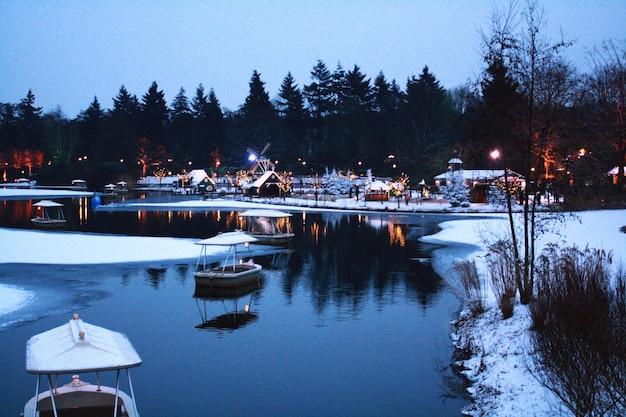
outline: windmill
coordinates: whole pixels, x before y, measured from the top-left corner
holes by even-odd
[[[268,171],[274,171],[275,165],[264,155],[272,145],[268,142],[261,151],[262,152],[257,152],[251,148],[247,148],[249,155],[249,160],[254,162],[251,166],[248,171],[248,173],[254,175],[260,168],[261,175]]]

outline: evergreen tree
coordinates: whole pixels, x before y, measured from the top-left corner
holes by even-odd
[[[192,110],[190,104],[183,87],[181,87],[177,95],[172,102],[171,107],[171,121],[169,129],[169,138],[167,146],[171,153],[175,162],[180,164],[189,161],[191,157],[190,153],[192,146],[192,139],[193,121]]]
[[[444,196],[448,201],[452,207],[470,207],[469,192],[469,188],[464,179],[462,170],[450,172],[449,181],[444,188]]]
[[[304,98],[290,71],[282,82],[276,103],[278,111],[284,122],[284,133],[281,142],[273,149],[278,152],[280,158],[294,164],[298,157],[308,157],[308,151],[304,141],[304,137],[306,129],[306,111],[304,107]]]
[[[312,82],[304,87],[303,93],[308,103],[308,108],[314,118],[319,119],[329,114],[334,109],[333,90],[333,77],[326,65],[323,61],[318,60],[311,73]]]
[[[77,118],[79,129],[79,143],[75,150],[76,154],[82,156],[88,156],[88,160],[99,162],[109,161],[113,158],[115,154],[111,152],[111,145],[107,139],[106,132],[105,115],[96,96],[86,111],[80,113]],[[63,159],[63,155],[68,153],[59,148],[57,158]]]
[[[45,149],[48,160],[52,161],[55,165],[68,166],[75,157],[78,149],[79,139],[79,134],[76,122],[70,122],[64,115],[58,106],[55,110],[47,113],[43,116]],[[63,183],[69,183],[72,178],[67,177],[63,178],[56,179]],[[102,137],[104,132],[103,126],[99,126],[97,133]],[[80,166],[77,172],[83,175],[85,166]],[[93,118],[99,117],[101,121],[104,115],[98,106],[100,113]],[[92,104],[88,110],[95,106]],[[94,104],[98,100],[94,98]],[[80,114],[76,120],[80,120]],[[69,175],[69,171],[64,174]]]
[[[1,163],[5,163],[8,162],[8,157],[7,153],[9,149],[13,148],[17,142],[18,123],[17,110],[17,106],[9,103],[0,103],[0,158],[2,158]]]
[[[254,69],[249,85],[250,89],[241,110],[244,117],[262,115],[264,116],[275,113],[275,110],[269,99],[269,96],[265,89],[265,83],[260,78],[260,74]]]
[[[429,131],[439,129],[443,124],[445,120],[444,106],[445,98],[445,89],[441,87],[439,82],[425,65],[418,79],[414,76],[408,80],[406,89],[407,99],[410,115],[417,130],[421,131],[422,134],[427,136]]]
[[[168,120],[168,110],[163,91],[158,89],[158,86],[155,80],[152,84],[147,93],[143,96],[141,105],[142,115],[142,127],[141,135],[146,137],[150,141],[160,144],[164,144],[166,124]]]
[[[204,149],[210,151],[210,155],[206,157],[210,159],[211,166],[215,167],[215,169],[218,169],[222,163],[222,159],[228,156],[225,149],[229,148],[225,142],[226,138],[226,126],[222,109],[218,99],[213,89],[209,90],[206,119],[208,124],[208,145]]]
[[[303,93],[307,101],[307,106],[312,118],[310,131],[306,141],[306,148],[309,155],[303,155],[309,162],[311,167],[317,166],[319,168],[327,165],[329,156],[327,150],[330,141],[328,129],[328,122],[326,119],[335,109],[333,76],[323,61],[318,60],[311,73],[312,82],[308,85],[304,86]]]
[[[140,123],[141,109],[140,104],[136,96],[129,93],[123,84],[117,96],[113,98],[113,108],[109,113],[109,126],[108,133],[110,148],[107,159],[111,161],[121,160],[125,162],[134,164],[136,157],[136,147],[135,142],[140,134]],[[100,159],[106,157],[103,155]]]
[[[210,89],[208,97],[205,93],[204,87],[201,83],[196,90],[196,94],[192,100],[192,112],[194,119],[193,139],[191,142],[191,153],[197,162],[203,164],[217,168],[219,164],[223,163],[224,154],[223,152],[226,127],[222,110],[214,91]]]
[[[21,100],[17,107],[18,123],[18,136],[17,149],[23,150],[28,149],[39,149],[43,131],[42,112],[42,107],[35,107],[35,96],[30,88],[25,98]]]
[[[356,64],[352,70],[345,72],[340,67],[336,73],[337,86],[338,95],[337,107],[338,113],[332,117],[335,119],[333,134],[335,141],[331,142],[335,145],[330,151],[335,160],[328,160],[334,164],[347,163],[349,168],[354,169],[358,163],[371,154],[373,148],[371,115],[372,107],[372,91],[369,78],[368,80]]]
[[[404,167],[409,167],[417,177],[425,177],[434,171],[437,166],[441,166],[448,157],[449,147],[452,141],[450,121],[450,110],[446,103],[446,91],[442,87],[426,65],[418,78],[414,76],[408,80],[406,91],[406,107],[407,139],[400,147],[400,157],[399,164]]]
[[[266,143],[271,142],[278,125],[278,121],[276,112],[265,89],[265,83],[261,81],[260,74],[254,69],[249,85],[250,90],[245,102],[240,111],[242,116],[241,125],[243,138],[245,142],[241,145],[251,146],[254,148],[262,148]]]
[[[196,90],[196,93],[191,102],[192,114],[195,119],[201,119],[206,118],[208,102],[207,97],[204,92],[204,87],[200,83]]]
[[[389,84],[382,71],[375,78],[372,90],[372,107],[373,111],[372,120],[373,127],[372,152],[369,160],[367,166],[374,168],[383,175],[388,175],[392,172],[389,171],[390,167],[385,167],[384,162],[388,155],[394,155],[399,154],[399,144],[403,135],[401,127],[401,108],[404,98],[404,94],[394,79]]]

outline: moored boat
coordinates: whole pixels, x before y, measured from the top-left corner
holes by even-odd
[[[202,240],[195,243],[202,246],[194,275],[197,286],[216,287],[235,287],[247,284],[258,280],[261,269],[261,265],[254,263],[249,246],[250,243],[258,241],[255,237],[249,235],[241,231],[236,231],[218,234],[214,237]],[[207,248],[212,246],[228,246],[228,251],[225,260],[221,265],[212,267],[211,265],[207,265],[208,257]],[[246,247],[248,253],[246,261],[238,249],[242,246]]]
[[[26,372],[37,375],[36,395],[25,404],[24,417],[71,416],[115,416],[138,417],[136,404],[129,369],[141,365],[142,361],[132,344],[124,334],[86,323],[76,315],[66,324],[33,336],[28,340],[26,350]],[[106,372],[115,372],[115,383],[114,387],[102,385],[100,374]],[[126,370],[127,382],[130,391],[130,395],[120,390],[121,370]],[[95,374],[96,385],[81,380],[80,374]],[[58,385],[59,376],[71,375],[71,382],[61,386]],[[40,391],[43,377],[48,381],[49,390]]]
[[[37,216],[31,219],[33,225],[44,228],[53,228],[64,227],[66,224],[66,220],[62,208],[63,204],[58,203],[51,200],[42,200],[32,205],[37,208]]]
[[[252,209],[239,214],[239,217],[244,219],[246,224],[246,233],[256,238],[259,244],[282,245],[286,245],[290,244],[294,236],[290,220],[292,214],[283,212],[277,210],[263,209]]]

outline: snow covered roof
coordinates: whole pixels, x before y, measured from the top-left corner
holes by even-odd
[[[258,240],[254,237],[249,235],[241,231],[236,231],[230,232],[221,233],[213,237],[209,238],[196,242],[196,244],[201,245],[218,245],[227,246],[246,243],[252,243]]]
[[[42,200],[34,204],[33,205],[33,206],[38,207],[47,207],[45,208],[54,207],[61,207],[64,205],[50,200]]]
[[[161,181],[159,178],[155,176],[148,176],[143,178],[142,178],[137,181],[137,185],[146,185],[171,184],[176,182],[180,179],[179,178],[178,176],[168,176],[164,177]]]
[[[258,188],[262,186],[272,175],[276,175],[274,171],[266,171],[261,177],[250,183],[245,184],[241,187],[246,189],[253,188]]]
[[[291,217],[292,214],[276,210],[264,209],[251,209],[253,210],[248,210],[238,215],[241,217],[257,217],[278,218]]]
[[[376,181],[371,182],[367,188],[367,189],[374,190],[382,190],[387,191],[390,189],[390,185],[384,182],[379,180],[374,180]]]
[[[86,323],[75,315],[73,319],[66,324],[33,336],[27,341],[26,358],[26,370],[30,373],[74,373],[121,369],[138,366],[143,362],[129,340],[124,334]]]
[[[205,181],[213,183],[213,181],[212,180],[204,169],[195,169],[188,173],[188,177],[190,178],[190,184],[195,185]]]
[[[607,175],[618,175],[618,166],[614,167],[614,168],[607,172]],[[626,176],[626,167],[624,167],[625,174]]]
[[[482,169],[474,170],[467,170],[463,170],[455,171],[456,172],[461,172],[463,176],[464,180],[468,181],[479,180],[490,180],[502,177],[504,176],[504,170],[486,170]],[[450,175],[451,171],[447,171],[434,177],[435,180],[446,180]],[[511,177],[515,177],[522,178],[522,176],[514,171],[508,170],[508,175]]]

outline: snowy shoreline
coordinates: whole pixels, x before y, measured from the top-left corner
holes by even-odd
[[[487,289],[485,304],[486,311],[477,318],[469,318],[465,309],[454,323],[455,333],[451,335],[457,349],[472,348],[472,356],[457,362],[472,385],[468,390],[474,401],[464,410],[464,414],[474,416],[508,416],[512,417],[570,415],[553,393],[544,388],[533,375],[529,330],[531,323],[529,308],[517,302],[513,318],[503,320],[492,293]],[[536,243],[539,251],[548,243],[559,243],[564,246],[590,247],[613,252],[616,264],[626,262],[626,234],[619,229],[626,225],[626,210],[581,211],[562,224],[557,233],[545,233]],[[423,237],[421,241],[446,245],[451,243],[471,245],[477,248],[468,258],[475,260],[483,280],[487,280],[482,259],[486,252],[481,242],[481,234],[508,227],[506,217],[502,215],[488,219],[462,220],[440,223],[442,230],[436,234]],[[434,270],[444,278],[449,274],[448,268],[454,260],[448,259],[444,262],[433,262]]]
[[[478,347],[474,356],[459,362],[471,384],[469,391],[474,401],[464,412],[469,415],[492,415],[518,417],[533,416],[569,415],[560,406],[554,395],[541,386],[532,375],[532,364],[528,355],[530,347],[528,335],[530,320],[528,308],[517,303],[513,318],[501,320],[493,295],[487,291],[485,303],[487,311],[476,320],[466,320],[463,311],[456,321],[456,331],[451,336],[458,349],[469,343]],[[12,243],[11,247],[0,252],[0,263],[33,263],[32,254],[37,253],[37,264],[83,264],[137,262],[156,260],[192,259],[198,255],[194,239],[120,236],[61,232],[45,232],[0,228],[0,240]],[[445,279],[458,253],[462,253],[462,259],[473,258],[484,277],[484,267],[481,261],[484,254],[482,235],[508,227],[506,216],[495,209],[484,205],[472,207],[472,211],[443,211],[448,205],[430,204],[406,206],[402,204],[398,213],[459,214],[477,219],[453,220],[440,223],[441,230],[436,234],[420,238],[423,242],[442,245],[447,248],[433,252],[433,269]],[[619,229],[626,225],[626,210],[581,211],[561,225],[558,233],[545,233],[537,243],[539,249],[549,242],[589,247],[612,251],[617,262],[626,262],[626,234]],[[151,207],[168,209],[189,207],[211,209],[223,207],[234,208],[246,208],[260,205],[247,201],[212,201],[191,200],[177,203],[150,203]],[[32,298],[30,292],[11,285],[0,284],[0,316],[18,308]],[[331,209],[363,210],[354,199],[343,199],[333,204],[327,201],[324,207],[307,208],[316,210]],[[286,206],[266,202],[263,207],[286,209],[308,209],[301,206]],[[38,198],[27,190],[20,190],[23,199]],[[462,252],[452,250],[455,246],[465,246]],[[0,189],[0,200],[6,195],[6,190]],[[98,249],[104,246],[110,249],[105,252]],[[64,193],[56,198],[72,196]]]

